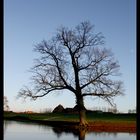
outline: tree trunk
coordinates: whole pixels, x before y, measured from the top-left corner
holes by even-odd
[[[88,124],[86,120],[86,111],[84,110],[80,110],[79,113],[80,125],[81,126],[87,126]]]
[[[86,111],[83,100],[83,97],[82,96],[78,97],[80,96],[77,97],[77,102],[79,113],[79,122],[80,120],[79,124],[81,127],[85,127],[88,126],[88,122],[86,120]]]

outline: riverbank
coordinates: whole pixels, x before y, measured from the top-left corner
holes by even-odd
[[[83,128],[87,130],[85,131],[104,132],[130,132],[135,133],[136,131],[136,115],[132,114],[97,114],[89,113],[91,114],[87,114],[87,120],[89,124],[90,125],[86,128]],[[83,129],[78,126],[78,114],[71,114],[53,113],[44,114],[36,113],[32,114],[18,113],[4,113],[4,119],[8,120],[23,121],[34,123],[38,123],[46,125],[49,125],[54,127],[58,127],[62,129],[66,129],[70,131],[76,130],[79,129]]]

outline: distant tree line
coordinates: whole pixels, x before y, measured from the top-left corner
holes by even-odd
[[[4,102],[3,107],[4,111],[9,111],[10,109],[9,105],[8,104],[8,100],[6,96],[4,96]]]
[[[133,114],[131,113],[136,113],[136,109],[130,109],[129,108],[128,113]]]
[[[116,113],[120,112],[117,110],[117,107],[94,107],[90,110],[96,111],[109,112]]]

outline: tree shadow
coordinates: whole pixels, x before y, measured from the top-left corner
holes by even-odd
[[[71,130],[73,129],[63,128],[57,127],[53,127],[52,129],[54,133],[55,133],[58,138],[62,136],[64,133],[67,134],[73,134],[74,137],[78,137],[78,140],[85,140],[85,136],[88,131],[86,130],[88,129],[75,129]]]

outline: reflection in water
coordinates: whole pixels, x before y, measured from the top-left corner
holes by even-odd
[[[76,131],[72,131],[68,129],[63,128],[53,127],[52,129],[53,131],[57,136],[59,138],[64,134],[71,134],[75,137],[78,137],[79,136],[79,132],[75,130]]]
[[[87,131],[85,130],[80,130],[79,133],[79,140],[85,140],[85,135]]]
[[[8,125],[12,124],[12,121],[4,121],[4,134],[6,132]]]
[[[77,140],[85,140],[85,136],[89,134],[92,134],[93,137],[98,136],[106,137],[110,137],[111,136],[115,138],[115,136],[116,138],[118,133],[116,132],[109,133],[105,132],[96,132],[92,133],[94,132],[89,132],[85,129],[79,130],[70,130],[62,128],[55,127],[51,129],[53,130],[53,131],[57,136],[59,139],[64,133],[67,134],[73,134],[74,137],[78,137],[79,139]],[[135,135],[135,133],[130,133],[132,136],[132,134]]]
[[[136,138],[136,133],[115,133],[97,132],[88,132],[88,131],[84,129],[80,130],[76,130],[68,129],[61,127],[53,127],[53,128],[46,125],[30,123],[11,121],[4,121],[4,140],[12,140],[10,139],[18,140],[20,137],[20,140],[23,134],[24,140],[26,139],[24,135],[28,133],[27,139],[34,140],[39,138],[41,140],[45,140],[47,139],[52,140],[50,139],[57,140],[63,139],[70,140],[89,140],[91,139],[102,140],[100,139],[109,140],[107,139],[112,140],[115,138],[117,140],[131,140],[131,139],[135,140]],[[12,138],[11,139],[11,134],[14,133]],[[18,137],[16,136],[17,134],[18,136]]]
[[[74,130],[66,128],[54,127],[52,129],[53,131],[56,135],[58,139],[65,134],[67,135],[68,134],[72,134],[76,139],[78,136],[78,140],[85,140],[85,136],[89,134],[92,134],[92,137],[102,136],[103,137],[109,137],[107,138],[111,137],[115,138],[116,137],[117,139],[117,135],[120,133],[114,132],[109,133],[111,132],[106,133],[108,132],[88,132],[87,129],[79,129],[81,130],[76,129]],[[128,135],[132,135],[134,136],[137,134],[133,133],[128,133]],[[45,129],[45,126],[43,125],[40,126],[44,129]]]

